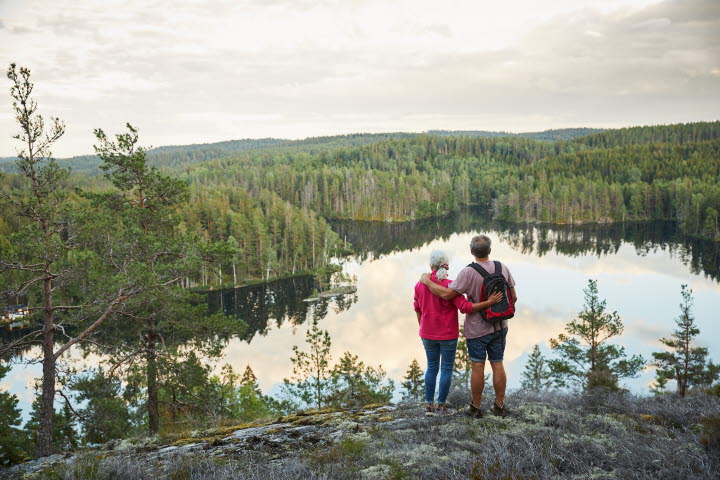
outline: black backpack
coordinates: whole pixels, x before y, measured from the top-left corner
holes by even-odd
[[[495,272],[490,274],[478,264],[474,262],[468,265],[479,273],[483,278],[479,299],[479,302],[486,301],[492,293],[499,292],[503,294],[502,300],[494,305],[479,311],[483,319],[493,324],[497,331],[502,324],[502,321],[513,317],[515,312],[515,307],[512,299],[510,295],[510,288],[502,272],[502,266],[500,262],[494,260]]]

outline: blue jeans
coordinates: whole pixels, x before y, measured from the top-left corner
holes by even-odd
[[[440,381],[438,393],[438,404],[444,404],[447,398],[451,383],[458,339],[444,340],[433,340],[421,338],[424,346],[427,358],[427,370],[425,376],[425,397],[426,403],[433,403],[435,394],[436,382],[438,371],[440,369]]]

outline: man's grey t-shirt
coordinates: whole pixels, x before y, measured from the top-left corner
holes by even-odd
[[[480,302],[479,298],[481,287],[483,282],[483,278],[476,270],[471,267],[465,267],[459,274],[455,280],[448,287],[462,294],[466,294],[469,300],[474,303]],[[466,315],[464,323],[464,334],[465,338],[470,339],[480,337],[494,332],[494,328],[492,324],[482,318],[480,312],[474,312]],[[510,287],[515,287],[515,282],[507,266],[501,263],[502,273]],[[495,273],[495,266],[493,261],[486,262],[476,262],[490,274]],[[502,322],[503,329],[508,326],[507,319]]]

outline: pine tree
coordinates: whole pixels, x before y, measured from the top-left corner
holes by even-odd
[[[693,341],[700,331],[697,327],[693,313],[693,307],[692,290],[685,285],[681,285],[681,291],[680,316],[676,318],[677,329],[673,333],[671,338],[663,338],[659,341],[673,351],[657,352],[652,353],[655,360],[653,364],[658,368],[656,372],[658,385],[664,386],[668,380],[675,380],[678,394],[685,397],[689,388],[697,386],[710,386],[718,377],[720,367],[707,359],[708,353],[707,347],[693,347]]]
[[[218,343],[222,334],[237,333],[242,323],[239,319],[206,315],[206,308],[198,297],[181,288],[180,281],[198,270],[218,263],[218,259],[227,253],[227,245],[222,243],[211,244],[196,235],[179,231],[177,210],[186,204],[189,196],[188,187],[183,181],[162,174],[147,162],[147,150],[139,144],[138,130],[128,124],[128,132],[116,135],[113,141],[100,129],[94,130],[98,143],[94,150],[103,163],[99,166],[117,190],[98,194],[84,194],[129,232],[133,247],[144,253],[143,266],[136,273],[137,284],[154,288],[144,288],[142,294],[125,303],[119,315],[123,317],[124,329],[108,339],[116,345],[116,352],[110,374],[126,365],[143,366],[145,377],[139,388],[143,388],[147,395],[146,406],[149,434],[158,434],[160,427],[160,401],[162,385],[172,389],[177,383],[176,365],[194,366],[193,353],[176,347],[181,343],[193,342],[195,349],[207,355],[219,355]]]
[[[28,192],[0,194],[0,200],[10,205],[13,215],[27,219],[25,226],[12,236],[9,252],[0,259],[4,294],[11,298],[36,298],[41,305],[30,306],[35,330],[15,340],[0,339],[0,357],[40,344],[42,351],[42,377],[36,415],[36,452],[38,456],[50,455],[57,444],[52,435],[59,430],[52,423],[59,418],[54,411],[58,365],[67,350],[88,341],[127,300],[150,286],[141,287],[134,282],[136,250],[96,248],[99,243],[110,243],[119,235],[117,225],[113,225],[95,209],[70,203],[67,185],[70,170],[60,168],[49,150],[64,134],[65,126],[59,119],[53,118],[50,128],[46,129],[44,118],[37,113],[37,104],[31,96],[35,85],[30,81],[30,70],[11,64],[6,76],[13,82],[11,94],[20,132],[13,137],[23,144],[16,162],[19,172],[27,180]],[[74,332],[75,337],[55,336],[61,329]]]
[[[522,388],[537,391],[546,389],[552,386],[553,382],[551,373],[547,365],[546,360],[541,351],[539,345],[535,344],[523,371],[521,384]]]
[[[424,384],[424,373],[421,369],[418,360],[414,359],[409,366],[405,376],[401,385],[404,388],[403,397],[408,400],[417,401],[423,401],[425,389]]]
[[[314,405],[318,408],[325,406],[330,384],[331,340],[328,332],[319,328],[317,318],[315,318],[307,332],[305,341],[309,351],[301,351],[297,346],[293,346],[293,353],[291,360],[293,367],[293,379],[284,379],[284,387],[291,397],[298,398],[306,404]]]
[[[550,339],[551,348],[560,356],[549,361],[549,366],[554,383],[560,387],[579,385],[586,389],[597,387],[618,388],[618,382],[620,378],[634,377],[645,364],[641,356],[626,357],[624,347],[606,343],[610,339],[623,333],[624,326],[617,312],[606,312],[606,300],[600,300],[598,294],[597,281],[590,279],[584,292],[585,301],[583,310],[566,327],[567,334],[560,334],[557,339]]]

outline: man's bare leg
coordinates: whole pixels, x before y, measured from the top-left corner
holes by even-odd
[[[490,362],[492,373],[492,378],[495,395],[495,401],[498,406],[502,407],[505,399],[506,383],[506,374],[503,363],[502,361],[496,362]]]
[[[482,402],[482,392],[483,394],[485,380],[484,373],[485,362],[478,362],[472,361],[471,364],[472,371],[471,372],[471,383],[472,403],[477,409],[481,408]]]

